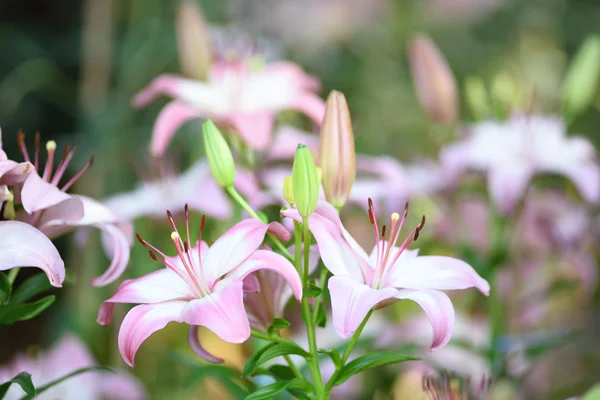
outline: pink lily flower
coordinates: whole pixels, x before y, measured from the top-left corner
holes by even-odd
[[[92,166],[93,158],[77,173],[59,188],[60,182],[75,153],[76,148],[66,147],[62,159],[57,169],[53,172],[53,166],[56,143],[50,140],[45,146],[48,154],[47,161],[43,170],[39,164],[39,157],[40,149],[38,136],[31,170],[22,184],[15,186],[15,202],[22,204],[23,210],[16,213],[16,219],[29,224],[38,229],[50,239],[55,238],[80,227],[94,227],[100,229],[102,233],[105,250],[111,259],[111,264],[105,273],[92,281],[92,285],[97,286],[107,285],[117,279],[127,266],[129,259],[129,248],[132,242],[133,230],[130,223],[119,218],[107,208],[100,203],[88,197],[72,195],[65,192]],[[18,139],[19,145],[26,162],[31,162],[24,140],[24,135],[20,133]]]
[[[418,256],[418,250],[406,249],[418,236],[425,222],[424,218],[399,247],[395,247],[398,241],[401,228],[407,215],[407,209],[401,218],[397,213],[392,214],[388,239],[386,239],[386,226],[380,234],[376,221],[372,202],[369,200],[369,217],[375,231],[376,245],[372,253],[368,255],[344,228],[334,207],[328,203],[320,202],[316,210],[309,218],[309,227],[319,246],[323,263],[334,276],[329,280],[328,287],[330,291],[334,326],[339,335],[344,338],[355,332],[365,317],[373,307],[380,307],[397,300],[408,299],[415,301],[422,307],[428,316],[433,328],[433,339],[430,350],[441,348],[450,340],[454,327],[455,314],[451,301],[441,290],[452,290],[476,287],[485,295],[489,294],[489,284],[474,271],[467,263],[450,257],[434,256]],[[282,214],[298,221],[302,220],[296,209],[282,210]]]
[[[150,84],[134,97],[133,104],[136,108],[144,107],[159,95],[167,95],[176,99],[164,107],[158,117],[154,126],[151,144],[151,153],[156,156],[162,156],[172,138],[181,125],[190,120],[200,118],[210,118],[217,123],[233,127],[249,146],[257,150],[264,150],[270,142],[276,113],[285,109],[295,109],[305,114],[319,125],[324,113],[325,103],[315,92],[319,90],[319,82],[296,65],[290,62],[278,62],[269,64],[257,70],[252,68],[250,59],[245,59],[238,63],[216,63],[211,68],[207,82],[196,81],[169,74],[162,75],[154,79]]]
[[[190,245],[188,206],[185,212],[187,240],[183,241],[178,232],[172,216],[168,213],[173,232],[171,236],[178,254],[171,258],[138,236],[141,243],[148,248],[150,256],[167,267],[142,277],[123,282],[115,294],[101,305],[97,321],[102,325],[109,324],[116,303],[143,303],[129,310],[121,326],[118,341],[121,354],[126,363],[133,367],[135,354],[143,342],[153,333],[163,328],[170,322],[188,323],[191,327],[188,338],[191,346],[201,357],[213,361],[219,361],[203,348],[197,336],[197,326],[204,326],[226,341],[233,343],[242,343],[250,337],[250,326],[243,302],[244,288],[243,280],[251,273],[264,269],[276,272],[283,276],[291,287],[295,297],[299,302],[302,296],[302,284],[297,272],[292,264],[282,256],[271,251],[258,249],[269,231],[288,241],[291,236],[280,223],[267,224],[254,219],[243,220],[225,233],[210,247],[201,239],[205,221],[203,216],[200,228],[200,237],[192,249]]]
[[[592,203],[600,202],[600,171],[594,147],[587,139],[580,137],[567,137],[565,124],[561,119],[552,117],[516,115],[505,123],[493,121],[483,122],[472,127],[467,138],[461,142],[447,146],[441,153],[441,161],[443,166],[453,173],[458,173],[465,169],[473,169],[487,174],[489,192],[492,199],[501,212],[506,213],[514,210],[534,175],[542,173],[555,173],[563,175],[575,185],[585,200]]]
[[[18,355],[9,363],[0,367],[0,382],[5,382],[22,372],[29,372],[36,387],[42,386],[82,368],[97,366],[97,362],[85,345],[79,338],[73,335],[65,336],[47,352],[34,357],[26,355]],[[134,377],[123,371],[112,372],[102,371],[89,371],[66,380],[35,397],[40,400],[141,400],[147,398],[145,391],[140,382]],[[4,399],[13,400],[24,398],[26,394],[18,385],[12,384]]]

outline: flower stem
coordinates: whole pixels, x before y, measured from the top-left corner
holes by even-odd
[[[303,296],[302,301],[302,317],[305,323],[311,357],[307,361],[309,369],[310,370],[317,399],[327,399],[325,392],[319,364],[319,358],[316,341],[315,326],[313,323],[310,306],[307,297]],[[304,253],[303,286],[305,290],[308,285],[308,271],[310,244],[310,233],[308,225],[308,220],[304,218],[302,225],[302,229],[304,241]],[[296,228],[296,235],[299,236],[300,230]],[[297,265],[298,270],[302,270],[302,265]],[[299,246],[295,251],[299,255]],[[295,258],[300,262],[300,257]]]
[[[349,357],[366,324],[373,312],[371,309],[353,335],[348,345],[345,350],[343,355],[339,366],[337,366],[336,370],[328,382],[325,388],[326,394],[330,394],[329,393],[333,387],[334,383]]]
[[[261,217],[258,214],[243,197],[233,186],[231,186],[226,188],[227,193],[231,196],[231,198],[239,204],[251,217],[260,221],[263,221]],[[291,255],[285,246],[278,237],[271,233],[267,233],[268,237],[272,240],[276,248],[281,251],[283,255],[291,261],[294,261]]]
[[[12,268],[8,273],[8,279],[11,285],[14,284],[15,281],[20,270],[20,268]]]
[[[322,301],[322,297],[323,295],[322,294],[316,298],[314,307],[313,320],[313,324],[317,325],[318,311]],[[323,267],[321,271],[319,279],[319,283],[321,290],[322,293],[324,289],[326,284],[328,272],[330,272],[325,268]]]

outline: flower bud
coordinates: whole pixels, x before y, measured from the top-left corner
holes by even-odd
[[[14,203],[14,195],[9,191],[6,197],[6,200],[3,207],[1,216],[3,220],[14,220],[16,216],[15,212]]]
[[[299,144],[297,147],[293,164],[292,177],[293,196],[299,213],[304,219],[312,214],[316,207],[319,195],[319,187],[317,170],[310,150],[305,145]]]
[[[491,90],[491,97],[495,106],[495,108],[507,114],[518,105],[521,98],[517,84],[512,76],[505,72],[501,72],[496,74],[492,81]]]
[[[190,78],[198,80],[206,80],[209,71],[211,60],[211,53],[209,35],[207,25],[200,9],[193,1],[184,1],[178,6],[176,20],[177,37],[180,62],[183,73]]]
[[[349,109],[344,95],[337,91],[332,91],[327,99],[325,112],[321,128],[319,153],[319,160],[322,173],[323,185],[327,201],[338,208],[342,207],[348,199],[356,174],[356,157],[353,133]]]
[[[568,119],[572,119],[586,110],[593,102],[598,92],[598,88],[600,80],[600,37],[598,34],[588,37],[576,55],[569,68],[565,80],[563,90],[565,113]]]
[[[464,85],[464,92],[465,100],[469,108],[472,115],[475,120],[481,120],[485,118],[489,115],[489,101],[488,94],[483,81],[480,77],[471,76],[466,79]]]
[[[294,205],[293,189],[292,176],[289,176],[284,179],[283,191],[283,195],[286,200],[290,205]]]
[[[219,185],[226,188],[234,185],[236,172],[233,156],[225,139],[217,127],[210,119],[203,123],[203,134],[206,153],[211,172]]]
[[[442,54],[430,38],[419,34],[411,40],[408,48],[410,68],[418,100],[426,113],[431,120],[439,124],[448,125],[455,123],[458,119],[459,107],[458,90],[455,79],[447,62]]]

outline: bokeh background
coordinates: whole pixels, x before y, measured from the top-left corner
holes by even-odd
[[[560,90],[569,60],[588,35],[600,32],[600,2],[593,0],[247,0],[197,1],[211,25],[232,26],[261,38],[276,58],[293,60],[323,82],[322,96],[334,88],[346,94],[353,118],[357,150],[363,154],[392,155],[405,162],[436,157],[440,145],[454,135],[453,130],[432,124],[418,105],[407,61],[407,41],[416,33],[428,33],[444,53],[461,87],[468,76],[480,76],[491,91],[507,83],[528,91],[535,87],[543,112],[556,114],[560,107]],[[77,183],[76,192],[100,198],[131,188],[138,180],[137,170],[148,164],[147,152],[153,121],[166,100],[156,101],[139,112],[130,106],[132,96],[161,72],[179,73],[175,27],[176,1],[152,0],[3,0],[0,4],[0,120],[6,153],[17,155],[16,132],[21,129],[31,136],[39,130],[43,140],[55,139],[60,147],[77,142],[78,152],[73,165],[82,165],[92,153],[96,160],[93,168]],[[115,286],[93,289],[86,284],[109,263],[95,239],[82,251],[67,236],[57,243],[72,273],[55,307],[36,319],[0,329],[0,362],[6,361],[17,351],[31,350],[32,345],[47,346],[66,331],[75,332],[86,340],[101,363],[123,366],[114,340],[119,324],[103,327],[95,323],[99,303],[114,292]],[[185,328],[173,325],[148,340],[138,355],[136,374],[145,382],[153,398],[198,398],[200,378],[190,378],[190,356],[185,339]],[[564,383],[557,382],[548,396],[558,399],[583,391],[600,376],[600,351],[590,345],[584,367]],[[184,166],[204,151],[199,136],[200,123],[191,122],[177,135],[171,153]],[[600,99],[569,130],[587,136],[598,148],[600,144]],[[135,277],[156,268],[140,246],[134,245],[127,277]],[[165,241],[168,226],[138,219],[135,229],[151,242]],[[229,353],[232,365],[244,365],[244,348],[220,343],[218,352]],[[589,328],[596,333],[598,297],[597,293],[590,306]],[[470,116],[461,96],[463,120],[468,123]],[[315,128],[301,119],[299,125],[309,131]],[[20,280],[32,271],[22,271]]]

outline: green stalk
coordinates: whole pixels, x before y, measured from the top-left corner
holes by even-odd
[[[20,270],[20,268],[12,268],[8,273],[8,279],[11,285],[14,284],[15,281]]]
[[[317,325],[318,311],[321,304],[323,295],[322,294],[315,299],[315,303],[313,317],[313,324]],[[321,289],[321,293],[324,289],[326,284],[328,272],[330,272],[325,268],[323,267],[321,271],[319,279],[319,284]]]

